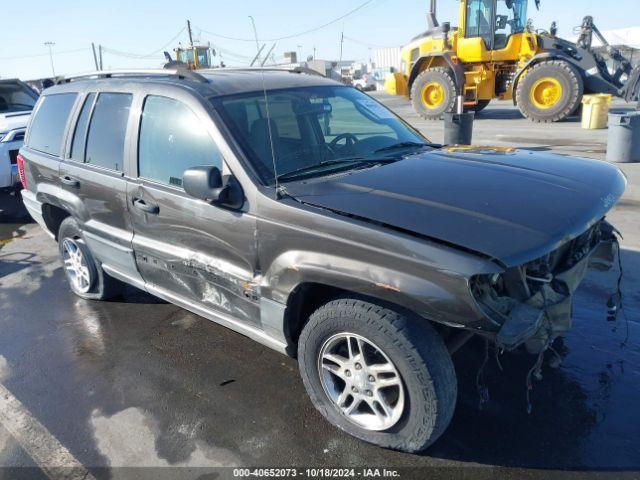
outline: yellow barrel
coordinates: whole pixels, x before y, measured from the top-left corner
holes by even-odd
[[[608,115],[612,99],[612,95],[608,94],[595,94],[593,95],[584,95],[582,102],[583,106],[582,119],[582,129],[607,129]]]

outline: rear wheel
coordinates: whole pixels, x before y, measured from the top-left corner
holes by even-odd
[[[419,74],[412,85],[411,94],[412,104],[416,112],[425,119],[434,120],[440,119],[444,113],[450,112],[454,110],[457,94],[457,89],[451,73],[447,68],[437,67],[426,70]]]
[[[516,95],[516,100],[518,107],[524,116],[536,122],[555,122],[563,120],[570,116],[579,108],[584,90],[583,80],[578,70],[567,62],[555,60],[538,63],[528,70],[518,84]]]
[[[450,423],[455,407],[457,392],[457,381],[451,358],[440,336],[425,320],[402,314],[381,306],[358,299],[339,299],[328,303],[313,313],[300,336],[298,347],[298,358],[302,379],[314,405],[331,423],[357,438],[383,447],[412,452],[425,449],[438,439]]]
[[[81,298],[95,300],[105,300],[116,296],[122,291],[122,283],[106,274],[94,259],[83,238],[79,227],[74,218],[68,217],[61,223],[58,234],[59,250],[65,273],[72,291]]]

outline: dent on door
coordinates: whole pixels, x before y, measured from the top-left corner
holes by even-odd
[[[159,288],[211,310],[221,311],[248,324],[260,327],[260,292],[255,269],[257,261],[255,242],[255,219],[247,214],[225,210],[162,187],[154,188],[136,185],[129,189],[129,203],[134,221],[134,236],[133,243],[138,267],[146,282],[153,288]],[[146,207],[158,207],[153,213],[139,205],[141,199]],[[138,206],[133,203],[138,200]]]

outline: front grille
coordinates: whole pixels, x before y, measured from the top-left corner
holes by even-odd
[[[16,165],[17,163],[17,157],[19,153],[19,150],[10,150],[9,153],[10,161],[11,165]]]

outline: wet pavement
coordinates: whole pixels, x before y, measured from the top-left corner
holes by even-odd
[[[580,470],[611,478],[636,478],[640,467],[640,321],[640,164],[624,167],[631,184],[627,195],[610,217],[625,235],[622,260],[625,273],[623,285],[625,309],[616,322],[607,322],[606,300],[615,289],[617,271],[590,274],[576,295],[573,330],[555,346],[564,361],[557,370],[545,364],[542,381],[536,382],[531,396],[533,411],[527,415],[525,377],[534,360],[530,355],[506,354],[490,359],[484,375],[491,399],[480,409],[475,377],[483,355],[483,343],[473,340],[454,357],[460,389],[456,413],[450,428],[434,446],[419,456],[388,451],[359,442],[329,425],[314,409],[304,392],[295,361],[200,317],[130,287],[121,298],[110,302],[86,302],[70,294],[58,259],[56,244],[28,219],[16,198],[0,194],[0,382],[46,430],[97,478],[128,478],[132,472],[118,467],[184,467],[167,477],[198,478],[203,472],[185,467],[212,466],[340,466],[435,467],[403,478],[428,478],[486,474],[491,478],[529,478],[536,473],[542,476],[570,475],[563,470]],[[0,478],[39,478],[43,475],[36,469],[9,467],[36,467],[28,445],[0,426],[0,466]]]

